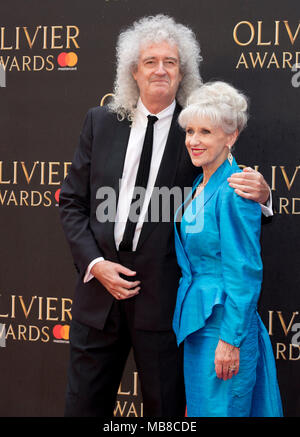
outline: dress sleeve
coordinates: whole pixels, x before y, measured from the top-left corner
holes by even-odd
[[[221,249],[222,271],[226,296],[223,317],[220,332],[220,338],[224,341],[239,348],[243,340],[247,335],[251,316],[256,309],[258,299],[260,294],[262,278],[262,263],[260,253],[261,208],[259,204],[251,200],[245,199],[237,195],[231,187],[227,186],[220,192],[219,213],[219,222]]]

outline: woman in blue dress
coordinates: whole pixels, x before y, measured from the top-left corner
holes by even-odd
[[[241,417],[258,416],[269,417],[282,416],[282,406],[277,382],[275,362],[269,336],[257,312],[257,303],[260,294],[262,277],[262,265],[260,251],[261,208],[256,202],[240,197],[228,183],[230,175],[240,170],[230,151],[247,122],[247,100],[243,94],[228,84],[221,82],[213,82],[204,85],[192,94],[186,107],[179,116],[179,124],[186,130],[186,146],[193,164],[202,168],[203,172],[196,178],[191,194],[175,215],[175,242],[178,261],[182,271],[173,323],[178,344],[184,341],[184,370],[188,417]]]

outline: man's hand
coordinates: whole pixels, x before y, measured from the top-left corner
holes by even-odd
[[[98,262],[92,267],[91,272],[95,278],[101,282],[102,284],[112,296],[119,300],[129,298],[139,294],[140,287],[138,287],[140,281],[131,282],[121,278],[119,275],[119,273],[129,276],[133,276],[137,273],[125,267],[120,264],[104,260],[99,262]]]
[[[236,193],[242,197],[255,201],[261,204],[265,204],[268,200],[270,195],[270,189],[267,183],[261,173],[252,169],[251,167],[243,168],[243,172],[239,173],[234,173],[228,178],[229,184],[232,188],[234,188]]]

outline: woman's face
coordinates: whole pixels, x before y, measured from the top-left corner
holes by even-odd
[[[206,117],[200,119],[198,118],[189,122],[186,127],[186,138],[185,143],[193,164],[198,167],[209,168],[211,167],[215,169],[224,162],[228,154],[230,148],[233,144],[236,138],[236,133],[232,134],[226,134],[221,127],[214,125],[210,119]]]

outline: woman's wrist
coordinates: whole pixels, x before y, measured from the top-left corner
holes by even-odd
[[[225,346],[230,348],[230,350],[234,350],[235,349],[239,350],[239,348],[225,341],[220,338],[219,341],[223,343]]]

